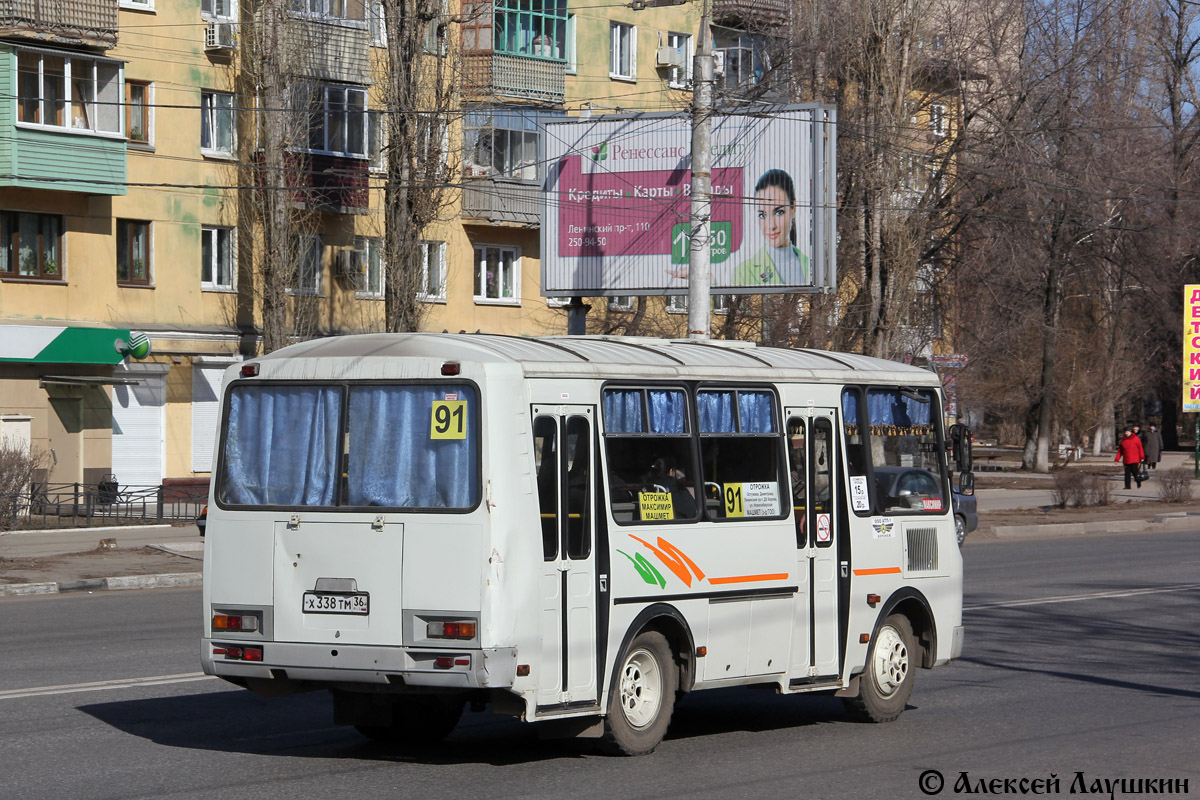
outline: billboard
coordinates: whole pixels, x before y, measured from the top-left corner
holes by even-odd
[[[1184,285],[1183,371],[1182,412],[1200,412],[1200,285]]]
[[[542,294],[549,297],[655,294],[686,294],[690,242],[691,124],[687,115],[643,114],[584,118],[542,117],[539,122],[541,162],[547,165],[542,194]],[[711,284],[713,293],[818,292],[835,287],[836,115],[834,107],[815,104],[777,108],[762,114],[716,114],[712,122]]]

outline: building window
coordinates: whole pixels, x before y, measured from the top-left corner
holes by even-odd
[[[18,81],[17,86],[18,123],[64,129],[80,133],[121,134],[121,117],[122,75],[120,62],[39,51],[17,50]]]
[[[763,79],[770,65],[765,51],[766,42],[763,37],[749,34],[741,31],[714,26],[714,47],[723,65],[723,75],[717,76],[718,88],[730,89],[758,85]]]
[[[610,311],[623,312],[630,312],[634,310],[636,306],[636,298],[633,296],[613,296],[608,298],[608,308]]]
[[[368,147],[367,92],[363,89],[332,85],[310,87],[310,102],[309,151],[341,155],[368,157]]]
[[[668,313],[685,314],[688,310],[688,295],[671,295],[666,298],[666,309]],[[711,299],[712,312],[716,314],[726,314],[730,311],[732,296],[727,294],[712,294]]]
[[[362,253],[365,260],[365,269],[361,276],[357,294],[361,297],[377,299],[383,297],[384,285],[384,274],[382,254],[383,246],[382,240],[378,238],[357,237],[355,241],[355,249]]]
[[[494,50],[498,52],[563,62],[565,58],[563,45],[566,37],[567,0],[494,0]]]
[[[151,128],[152,116],[152,86],[149,82],[133,81],[127,81],[125,85],[125,127],[127,139],[130,143],[148,146],[152,144],[152,132]]]
[[[692,76],[692,39],[691,35],[671,32],[666,35],[667,46],[680,54],[683,66],[673,67],[669,69],[667,81],[669,86],[673,88],[684,89],[690,88]]]
[[[494,108],[490,110],[467,113],[464,132],[465,152],[465,167],[468,174],[478,176],[501,176],[535,181],[539,176],[537,156],[538,144],[537,113],[516,109]]]
[[[62,251],[62,216],[6,211],[0,213],[0,276],[14,278],[63,279]]]
[[[566,72],[569,74],[576,74],[577,70],[577,54],[576,50],[577,30],[577,14],[570,14],[567,19],[565,29],[564,54],[566,62]]]
[[[297,277],[297,285],[294,290],[296,294],[320,294],[321,288],[322,266],[322,244],[319,236],[304,236],[301,241],[301,255]]]
[[[206,227],[202,227],[202,248],[201,285],[203,289],[220,290],[233,290],[234,229],[226,227]]]
[[[488,246],[479,246],[474,248],[475,269],[475,301],[489,301],[518,302],[517,282],[520,270],[520,259],[518,250],[510,247]]]
[[[228,21],[236,18],[237,6],[235,0],[201,0],[201,14],[203,19],[210,20],[215,20]]]
[[[367,14],[371,45],[377,47],[387,47],[386,20],[381,0],[368,0]]]
[[[946,106],[943,104],[933,104],[930,106],[929,119],[930,128],[936,137],[941,138],[946,136]]]
[[[610,24],[610,78],[626,80],[636,80],[636,27],[628,24],[615,22]]]
[[[119,0],[118,7],[135,10],[146,11],[154,11],[154,4],[153,0]]]
[[[233,95],[228,93],[207,91],[201,91],[201,149],[203,153],[225,156],[231,156],[234,151],[234,126]]]
[[[150,222],[118,219],[117,224],[117,280],[119,284],[138,285],[149,285],[151,276]]]
[[[345,20],[359,22],[365,22],[366,13],[365,4],[361,0],[290,0],[290,10],[297,15],[329,20]]]
[[[429,54],[444,55],[446,51],[447,27],[447,13],[446,0],[435,0],[431,12],[432,16],[427,23],[424,40],[424,51]]]
[[[422,284],[420,299],[429,302],[444,302],[446,298],[446,242],[421,242],[422,272]]]

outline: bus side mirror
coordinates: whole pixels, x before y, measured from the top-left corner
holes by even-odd
[[[949,435],[951,447],[951,454],[957,470],[963,473],[970,473],[972,469],[972,438],[969,428],[965,425],[957,423],[949,427]]]
[[[968,495],[972,495],[974,491],[974,477],[972,472],[964,472],[959,475],[958,487],[961,494]]]

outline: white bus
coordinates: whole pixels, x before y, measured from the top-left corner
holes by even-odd
[[[743,685],[843,696],[853,717],[877,722],[897,718],[909,698],[916,668],[946,664],[962,651],[962,563],[955,536],[939,380],[931,371],[856,355],[764,348],[745,343],[594,337],[524,338],[482,335],[374,334],[315,340],[232,366],[225,377],[204,562],[203,671],[270,696],[313,688],[332,691],[335,720],[376,739],[432,740],[452,731],[466,704],[542,724],[545,733],[603,738],[610,751],[639,755],[654,750],[666,731],[678,696],[695,690]]]

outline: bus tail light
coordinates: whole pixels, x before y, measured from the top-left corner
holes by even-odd
[[[256,632],[260,629],[257,615],[240,615],[214,614],[212,621],[212,630],[217,631],[240,632]]]
[[[213,655],[224,655],[226,660],[235,660],[259,662],[263,662],[263,648],[254,646],[246,646],[224,645],[222,646],[213,646]]]
[[[475,621],[430,621],[427,626],[427,635],[431,638],[466,639],[475,639],[477,626]]]

